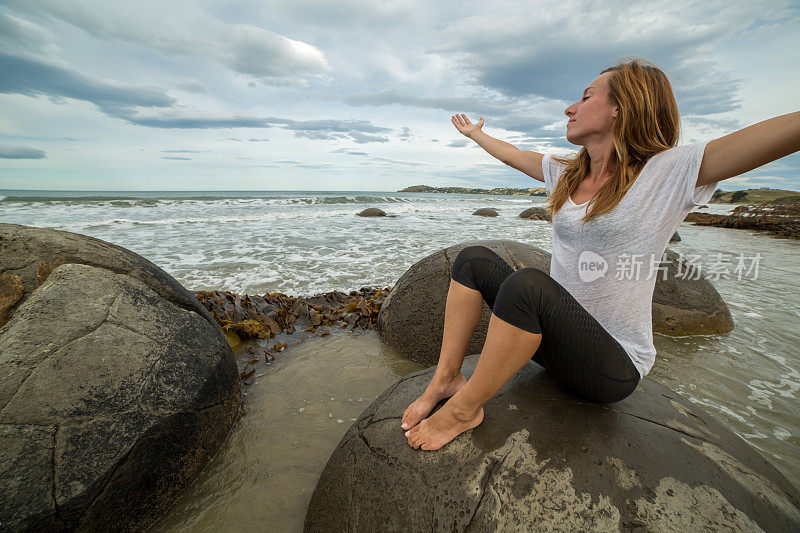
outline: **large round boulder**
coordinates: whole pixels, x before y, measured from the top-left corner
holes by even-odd
[[[0,223],[0,327],[13,315],[15,309],[25,301],[58,265],[69,263],[86,264],[125,274],[141,281],[163,298],[179,307],[199,314],[211,324],[216,326],[216,321],[191,293],[162,269],[139,255],[125,248],[90,236],[64,231],[13,224]]]
[[[241,401],[240,383],[234,356],[218,324],[208,320],[207,312],[180,284],[152,263],[128,250],[81,235],[31,228],[26,242],[27,227],[17,226],[2,234],[1,266],[26,287],[24,302],[14,304],[11,318],[0,331],[0,524],[13,530],[142,530],[155,520],[198,475],[227,436],[239,412]],[[81,247],[98,252],[78,262],[70,261]],[[30,274],[38,269],[47,274],[39,286]],[[59,250],[62,243],[71,243],[76,246]],[[36,257],[42,249],[52,254]],[[51,268],[53,257],[61,264]],[[22,260],[25,247],[30,256]]]
[[[435,370],[431,368],[408,375],[380,395],[350,427],[327,462],[312,496],[305,520],[305,531],[499,531],[628,531],[639,528],[643,531],[792,531],[800,529],[800,492],[751,446],[680,395],[646,376],[630,397],[610,405],[581,401],[566,393],[543,368],[531,361],[484,405],[484,420],[477,428],[463,433],[437,451],[427,451],[410,447],[399,424],[405,408],[424,391]],[[467,356],[462,371],[470,377],[479,355]]]
[[[524,267],[534,267],[550,273],[550,253],[538,247],[510,240],[482,240],[457,244],[431,254],[411,266],[399,279],[382,305],[377,319],[377,329],[382,339],[402,354],[424,364],[436,364],[440,352],[444,323],[444,314],[452,264],[460,251],[467,246],[482,245],[490,248],[517,270]],[[726,333],[733,328],[733,321],[728,308],[710,282],[697,272],[696,267],[671,250],[666,250],[666,279],[661,273],[656,280],[653,298],[652,314],[654,331],[669,335],[712,334]],[[491,311],[484,301],[480,321],[467,350],[468,353],[479,353],[484,343]],[[678,271],[688,275],[679,277]]]
[[[473,212],[472,215],[481,216],[495,217],[499,215],[498,214],[496,210],[492,208],[479,208],[479,209]]]

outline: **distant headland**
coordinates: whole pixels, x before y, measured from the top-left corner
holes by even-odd
[[[736,191],[726,191],[719,189],[715,191],[709,203],[744,204],[751,204],[755,205],[774,200],[780,198],[800,195],[800,191],[777,189],[763,187],[756,189],[748,189]]]
[[[763,187],[756,189],[748,189],[737,191],[725,191],[720,189],[716,190],[709,203],[742,204],[759,204],[779,198],[800,195],[800,191],[777,189]],[[530,196],[546,196],[545,187],[523,188],[515,188],[501,187],[490,189],[459,187],[436,187],[425,185],[415,185],[396,191],[400,192],[441,193],[474,194],[499,195]]]

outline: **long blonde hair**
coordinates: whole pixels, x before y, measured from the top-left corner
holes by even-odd
[[[650,61],[635,57],[631,61],[617,64],[600,72],[613,72],[608,81],[608,101],[620,109],[612,127],[612,133],[614,148],[609,163],[614,170],[611,176],[592,199],[583,220],[584,224],[594,217],[612,211],[635,181],[648,159],[654,155],[677,145],[680,125],[679,111],[670,82],[664,72]],[[556,213],[590,173],[590,157],[586,147],[582,147],[574,158],[552,157],[566,166],[556,186],[545,205],[551,216]]]

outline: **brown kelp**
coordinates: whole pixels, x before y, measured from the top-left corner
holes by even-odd
[[[391,287],[379,288],[362,287],[359,291],[333,291],[311,296],[291,296],[277,292],[260,295],[237,294],[229,291],[192,291],[196,298],[213,316],[224,331],[231,332],[244,339],[272,339],[281,334],[294,335],[297,331],[300,338],[293,342],[297,343],[307,338],[319,336],[324,337],[330,334],[329,327],[370,330],[375,328],[380,307],[390,291]],[[257,341],[245,350],[251,357],[239,375],[246,381],[253,377],[255,370],[251,366],[258,363],[262,356],[265,362],[273,361],[275,354],[285,351],[288,342],[278,342],[268,347]]]

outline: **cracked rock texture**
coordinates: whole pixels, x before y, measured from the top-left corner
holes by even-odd
[[[543,368],[531,361],[484,405],[485,417],[481,425],[461,435],[437,451],[416,450],[409,446],[399,423],[404,409],[424,391],[436,368],[430,368],[404,377],[378,397],[346,432],[323,471],[311,499],[305,521],[305,531],[663,531],[794,531],[800,529],[800,492],[747,443],[678,394],[646,376],[632,396],[611,405],[581,401],[562,390]],[[480,356],[466,357],[463,372],[470,377]]]
[[[550,254],[541,248],[510,240],[482,240],[457,244],[434,253],[415,263],[399,279],[382,305],[377,319],[377,330],[382,339],[403,355],[424,364],[436,364],[440,352],[444,323],[444,315],[452,265],[459,252],[467,246],[482,245],[493,250],[516,270],[526,267],[534,267],[550,273]],[[680,260],[682,272],[691,271],[687,278],[695,278],[695,267],[682,261],[680,255],[670,250],[665,250],[668,259],[666,280],[661,273],[655,283],[652,309],[653,331],[669,335],[714,334],[726,333],[733,329],[733,322],[729,309],[711,283],[701,275],[696,279],[680,279],[676,274]],[[479,353],[484,343],[491,311],[484,301],[480,321],[466,353]]]
[[[143,257],[125,248],[93,237],[65,231],[6,223],[0,223],[0,295],[0,326],[6,323],[16,309],[42,284],[53,269],[61,264],[72,263],[91,265],[127,275],[140,280],[161,297],[179,307],[199,314],[211,324],[216,325],[215,320],[188,290],[162,269]]]
[[[38,241],[43,235],[36,227],[28,240],[18,225],[9,236],[3,223],[0,266],[14,271],[27,287],[34,287],[14,309],[11,318],[0,330],[0,530],[135,530],[144,528],[163,512],[200,472],[227,435],[238,414],[241,402],[240,384],[233,354],[218,326],[207,318],[205,308],[184,298],[185,289],[161,269],[127,250],[114,259],[115,246],[88,237],[91,246],[109,256],[92,258],[115,268],[67,262],[49,271],[41,286],[31,282],[29,267],[21,260],[9,268],[7,244],[19,251],[58,248]],[[80,249],[82,235],[70,234],[63,238]],[[160,287],[160,278],[170,282]]]

